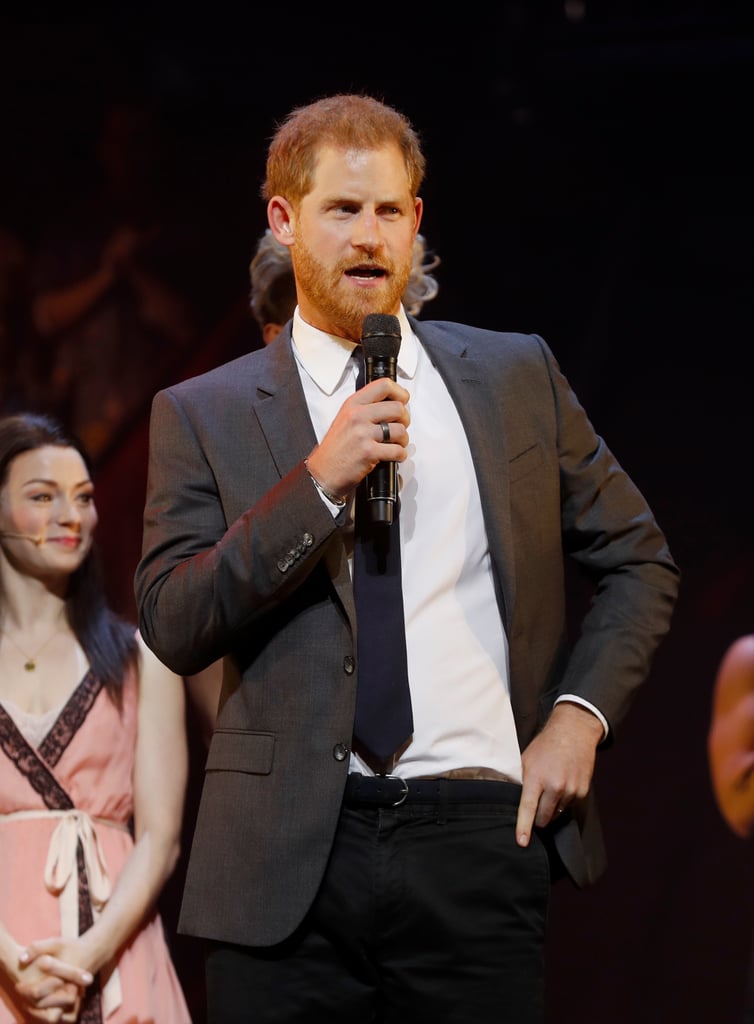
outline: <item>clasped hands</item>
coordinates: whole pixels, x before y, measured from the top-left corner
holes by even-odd
[[[61,938],[49,938],[31,943],[19,953],[19,968],[15,979],[14,990],[23,1010],[26,1019],[30,1021],[68,1024],[77,1020],[85,990],[95,979],[91,972],[70,962],[71,943]]]

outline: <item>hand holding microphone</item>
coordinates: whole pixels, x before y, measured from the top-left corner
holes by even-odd
[[[400,325],[397,317],[384,314],[370,314],[363,321],[361,343],[354,352],[363,368],[357,379],[355,394],[346,400],[323,438],[306,460],[309,473],[325,494],[346,500],[365,476],[373,498],[369,502],[374,522],[390,523],[397,495],[396,458],[399,463],[405,458],[408,441],[407,429],[410,419],[407,405],[409,394],[396,380],[397,357],[401,342]],[[374,389],[376,396],[360,394],[367,384],[381,380],[382,384]],[[381,462],[379,452],[387,442],[393,460]]]

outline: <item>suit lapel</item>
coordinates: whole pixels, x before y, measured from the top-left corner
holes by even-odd
[[[306,402],[296,362],[291,348],[291,329],[289,325],[268,347],[266,364],[259,376],[253,403],[253,410],[266,441],[272,459],[281,478],[292,470],[316,446],[317,440]],[[340,531],[336,531],[323,557],[323,562],[339,598],[353,626],[355,622],[355,610],[345,545]]]
[[[252,401],[252,407],[264,436],[272,458],[281,478],[293,469],[311,450],[316,445],[317,440],[306,403],[296,362],[291,347],[290,327],[281,333],[265,350],[265,361],[257,379],[256,391]]]
[[[511,628],[509,610],[514,607],[515,589],[513,540],[511,531],[508,463],[504,425],[505,419],[505,395],[503,381],[491,375],[490,366],[482,366],[468,354],[461,326],[453,333],[441,332],[433,325],[411,320],[412,327],[441,375],[456,406],[467,435],[474,462],[499,597],[507,631]]]

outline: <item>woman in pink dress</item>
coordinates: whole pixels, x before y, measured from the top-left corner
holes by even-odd
[[[190,1024],[189,1012],[170,955],[155,902],[177,862],[187,773],[183,680],[160,664],[133,629],[107,608],[93,541],[97,517],[87,454],[49,418],[28,413],[0,418],[0,1023],[78,1021],[87,1024]]]

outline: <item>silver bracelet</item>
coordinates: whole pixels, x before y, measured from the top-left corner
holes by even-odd
[[[346,503],[346,499],[342,497],[338,497],[327,491],[317,478],[312,474],[308,467],[308,456],[304,461],[307,472],[315,486],[322,496],[335,506],[339,508],[345,507]]]

